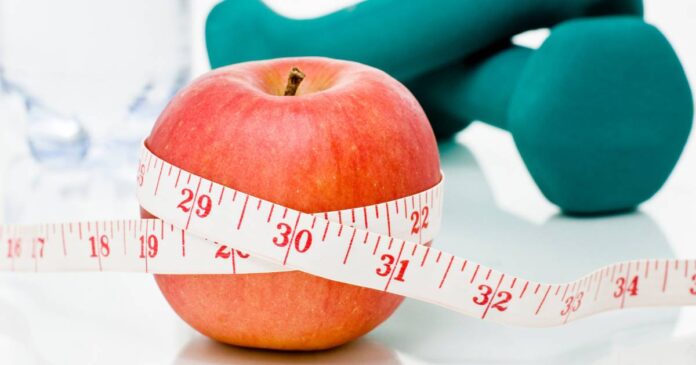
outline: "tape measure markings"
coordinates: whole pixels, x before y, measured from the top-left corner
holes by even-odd
[[[513,324],[533,326],[558,325],[606,310],[644,306],[696,304],[696,275],[689,277],[689,260],[645,260],[613,264],[597,270],[574,281],[561,284],[543,284],[519,278],[421,244],[430,242],[439,228],[441,215],[442,183],[418,194],[371,206],[314,214],[305,214],[228,188],[187,172],[160,159],[143,148],[137,176],[139,201],[144,208],[164,220],[150,219],[92,222],[76,222],[76,231],[72,223],[30,226],[0,226],[0,238],[8,242],[8,260],[0,260],[0,268],[5,270],[32,271],[70,270],[101,271],[118,270],[163,273],[246,273],[300,270],[331,279],[419,299],[484,319]],[[119,255],[111,249],[117,237],[122,238],[123,253]],[[31,257],[22,254],[22,246],[31,241]]]

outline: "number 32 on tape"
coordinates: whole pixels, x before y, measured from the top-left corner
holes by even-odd
[[[18,226],[10,225],[0,226],[0,240],[6,243],[7,252],[0,260],[0,269],[11,271],[126,271],[179,274],[198,274],[219,273],[242,274],[299,270],[329,279],[410,297],[445,307],[472,316],[504,323],[528,326],[554,326],[604,311],[634,307],[696,304],[696,260],[644,260],[618,263],[602,268],[569,283],[552,284],[529,281],[441,251],[429,245],[440,228],[443,196],[442,182],[420,193],[375,205],[315,214],[306,214],[223,186],[183,170],[162,160],[143,147],[137,176],[138,198],[141,206],[161,219],[145,219]]]

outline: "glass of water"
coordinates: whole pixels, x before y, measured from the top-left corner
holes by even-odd
[[[139,145],[170,98],[189,78],[191,41],[189,3],[185,0],[0,0],[0,88],[2,92],[23,101],[23,123],[12,121],[11,128],[21,128],[26,140],[25,157],[11,160],[9,170],[23,172],[5,174],[5,217],[11,221],[35,221],[39,219],[56,219],[105,212],[104,204],[119,203],[116,191],[132,197],[130,190],[123,191],[120,180],[132,177]],[[43,211],[36,212],[26,207],[29,200],[41,196]],[[99,191],[88,203],[84,202],[93,191]],[[66,214],[64,207],[70,207],[72,214]]]

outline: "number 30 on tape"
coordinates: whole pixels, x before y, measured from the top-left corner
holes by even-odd
[[[178,274],[207,274],[218,273],[241,274],[299,270],[329,279],[410,297],[438,305],[472,316],[504,323],[528,326],[554,326],[604,311],[634,307],[696,304],[696,260],[644,260],[618,263],[602,268],[569,283],[551,284],[534,282],[510,275],[430,247],[430,243],[440,228],[442,207],[442,183],[417,194],[370,206],[316,214],[307,214],[228,188],[185,171],[162,160],[143,147],[137,178],[139,203],[147,210],[161,219],[74,222],[58,224],[0,226],[0,238],[6,245],[6,251],[0,258],[0,271],[125,271]]]

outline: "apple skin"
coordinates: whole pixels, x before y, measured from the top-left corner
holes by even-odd
[[[243,63],[218,69],[203,75],[175,96],[159,117],[146,143],[147,147],[162,159],[193,173],[221,184],[294,209],[310,213],[352,208],[383,202],[420,192],[437,184],[441,180],[438,150],[432,130],[420,105],[405,87],[382,71],[358,63],[322,58],[293,58]],[[338,346],[365,334],[388,318],[403,300],[400,296],[337,282],[296,271],[258,274],[222,275],[154,275],[160,290],[178,315],[199,332],[221,342],[248,347],[289,350],[318,350]],[[282,96],[289,72],[294,65],[307,74],[295,96]],[[153,217],[148,212],[141,210],[142,217]]]

